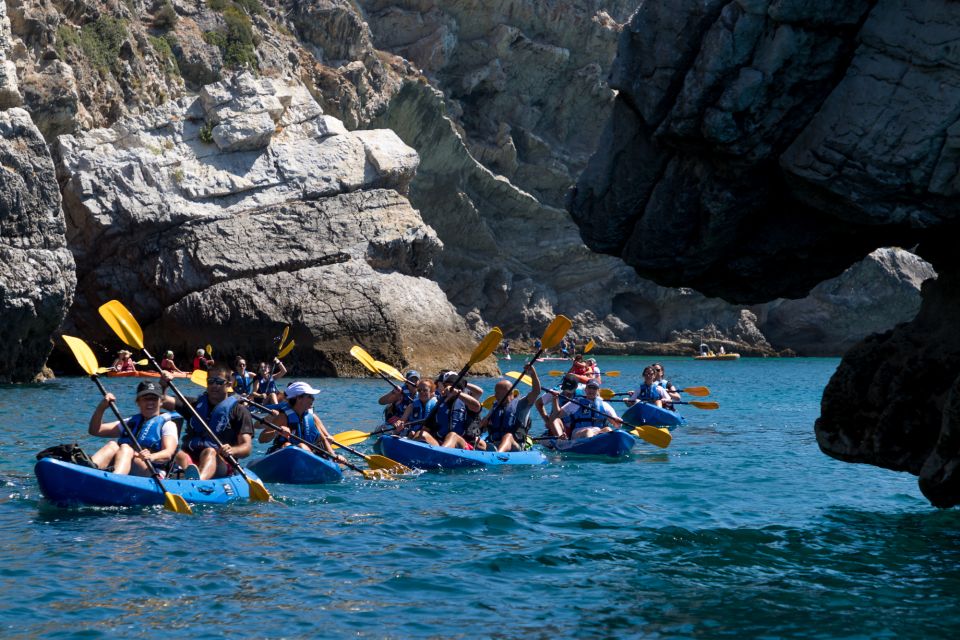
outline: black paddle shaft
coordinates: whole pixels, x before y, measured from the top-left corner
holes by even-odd
[[[317,445],[297,436],[292,433],[282,435],[293,440],[307,445],[319,455],[331,461],[342,464],[351,469],[360,473],[365,471],[354,464],[348,462],[335,460],[331,454]],[[254,419],[272,429],[280,432],[280,427],[271,423],[265,419],[254,415]],[[250,402],[254,406],[260,408],[256,403]]]
[[[139,453],[143,449],[135,436],[130,429],[115,403],[110,400],[109,405],[115,416],[117,417],[122,428],[126,434],[131,440],[135,449]],[[150,460],[145,460],[150,470],[153,477],[158,483],[161,489],[166,493],[165,489],[158,471]],[[89,377],[96,385],[105,398],[108,393],[97,375],[94,374]]]
[[[631,429],[636,428],[638,426],[627,423],[620,418],[616,418],[596,409],[573,398],[567,398],[568,401],[599,415],[603,416],[610,420],[615,421]],[[557,396],[561,395],[560,393],[553,390],[547,390],[548,393]]]

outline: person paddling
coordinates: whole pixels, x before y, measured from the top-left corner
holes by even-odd
[[[193,362],[193,370],[199,370],[208,371],[214,364],[214,360],[211,358],[207,358],[204,348],[198,348]]]
[[[216,435],[223,445],[220,450],[223,454],[241,458],[249,456],[252,451],[253,421],[249,410],[234,397],[227,397],[227,389],[230,379],[230,371],[224,365],[216,365],[209,371],[206,392],[198,397],[186,397],[188,402]],[[217,444],[194,416],[187,423],[183,449],[176,456],[176,462],[185,469],[185,478],[190,479],[207,479],[229,475],[233,471],[218,454]],[[164,395],[162,402],[162,408],[175,410],[179,415],[193,415],[176,397]],[[161,385],[165,390],[173,376],[168,371],[161,376]]]
[[[165,354],[160,366],[165,371],[169,371],[173,373],[185,373],[176,366],[174,359],[174,352],[171,350],[167,350]]]
[[[279,358],[274,358],[272,363],[261,362],[258,367],[258,372],[254,381],[253,394],[254,399],[265,404],[274,405],[278,403],[279,392],[276,381],[287,373],[287,370]]]
[[[670,403],[670,397],[666,389],[659,385],[656,380],[656,373],[652,367],[648,366],[643,371],[643,382],[625,401],[626,406],[632,406],[638,402],[646,402],[662,408],[665,403]]]
[[[562,439],[567,439],[569,430],[569,416],[562,416],[552,419],[551,414],[555,411],[559,413],[560,408],[576,395],[578,383],[572,376],[566,375],[562,381],[558,393],[548,391],[536,401],[535,405],[543,420],[548,431],[548,435]]]
[[[496,401],[494,408],[482,421],[480,426],[488,432],[486,442],[478,440],[478,449],[494,448],[499,452],[521,451],[529,447],[527,440],[530,424],[530,412],[541,392],[541,383],[535,369],[531,364],[526,364],[523,371],[531,378],[531,390],[522,398],[505,399],[515,382],[508,379],[497,381],[494,390]]]
[[[136,370],[135,362],[131,358],[132,353],[127,350],[121,350],[117,352],[117,357],[111,366],[111,369],[116,372],[135,372]]]
[[[414,438],[418,438],[423,427],[421,422],[428,416],[438,401],[434,393],[435,389],[434,381],[427,379],[418,380],[416,391],[417,397],[409,404],[400,418],[394,425],[395,434]],[[410,421],[417,424],[407,426]]]
[[[556,419],[562,416],[570,416],[570,439],[574,440],[579,439],[589,438],[604,432],[608,432],[613,430],[607,423],[609,419],[619,422],[619,417],[613,407],[598,396],[600,384],[595,380],[591,380],[586,384],[585,395],[578,403],[569,402],[559,409],[555,409],[551,415],[551,419]]]
[[[159,385],[152,381],[143,381],[136,388],[136,403],[140,410],[139,414],[126,419],[126,424],[143,449],[138,453],[119,421],[103,423],[104,413],[117,398],[109,392],[95,409],[89,423],[88,431],[92,436],[119,438],[106,444],[91,457],[99,469],[106,469],[112,465],[114,473],[148,477],[153,475],[146,461],[150,460],[159,471],[168,465],[176,452],[178,441],[178,428],[169,414],[161,414],[160,407],[162,392]]]
[[[462,391],[465,386],[463,379],[458,385],[454,386],[457,376],[455,372],[447,372],[443,377],[442,386],[442,393],[437,410],[434,414],[432,420],[436,429],[431,433],[428,428],[421,431],[421,439],[430,444],[453,448],[472,450],[474,447],[467,441],[468,413],[479,413],[483,407],[476,398]]]
[[[675,401],[680,401],[681,397],[679,392],[675,386],[667,379],[665,377],[665,371],[663,365],[660,363],[654,363],[651,367],[654,371],[654,376],[656,383],[667,391],[670,400]],[[672,403],[665,403],[665,408],[673,408]]]
[[[292,435],[324,450],[337,462],[346,463],[347,461],[335,453],[331,444],[332,438],[319,418],[313,411],[315,397],[321,391],[302,381],[296,381],[286,387],[286,400],[278,406],[279,415],[267,419],[278,428],[265,428],[258,438],[260,443],[273,442],[268,454],[288,446],[295,445],[307,451],[312,451],[311,447],[301,442],[292,441],[288,436]]]
[[[378,403],[386,406],[384,410],[384,419],[387,424],[393,425],[400,420],[406,409],[412,402],[416,396],[416,389],[421,377],[418,371],[411,370],[404,374],[405,381],[404,386],[393,388],[378,399]]]
[[[247,361],[241,356],[237,356],[234,361],[232,376],[233,378],[233,388],[235,393],[247,395],[253,393],[254,385],[255,374],[247,370]]]

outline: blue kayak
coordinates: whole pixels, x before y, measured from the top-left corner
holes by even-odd
[[[256,472],[264,482],[295,484],[314,484],[338,482],[342,479],[342,472],[339,465],[335,463],[296,446],[288,446],[249,463],[248,468]]]
[[[546,446],[560,453],[569,454],[621,457],[630,453],[637,440],[634,436],[625,431],[619,430],[602,433],[592,437],[573,440],[561,439],[563,440],[554,439],[546,441]]]
[[[51,458],[44,458],[37,462],[34,470],[42,493],[46,499],[58,505],[65,506],[80,504],[100,506],[164,505],[164,495],[153,478],[116,474],[70,463]],[[163,480],[167,491],[180,495],[190,504],[220,504],[249,499],[249,486],[242,476],[238,475],[208,480]],[[254,473],[246,471],[251,480],[258,478]]]
[[[545,464],[549,462],[542,452],[536,450],[517,452],[501,453],[493,451],[475,451],[435,446],[422,442],[394,436],[383,436],[376,442],[376,450],[385,456],[412,468],[425,469],[443,469],[472,468],[505,465],[536,465]]]
[[[635,425],[647,425],[671,427],[682,426],[686,424],[685,419],[677,412],[661,408],[653,404],[643,402],[639,402],[626,410],[622,417],[623,422]]]

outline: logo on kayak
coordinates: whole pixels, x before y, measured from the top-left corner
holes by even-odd
[[[497,459],[502,462],[506,462],[510,459],[509,456],[505,455],[496,455]]]
[[[222,485],[223,487],[224,493],[229,496],[233,496],[234,494],[233,488],[231,484],[226,483]]]

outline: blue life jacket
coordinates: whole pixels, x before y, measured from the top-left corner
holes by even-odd
[[[223,442],[223,436],[230,427],[230,413],[238,400],[237,396],[229,397],[211,409],[208,395],[205,393],[198,398],[195,407],[197,413],[224,444],[233,444]],[[217,443],[211,439],[201,424],[197,421],[195,417],[191,417],[189,424],[190,434],[185,448],[196,451],[209,447],[214,448],[218,447]]]
[[[636,399],[643,402],[651,403],[661,399],[661,393],[658,391],[659,383],[655,383],[651,385],[644,383],[642,383],[638,389]]]
[[[278,393],[278,389],[275,381],[272,375],[265,377],[261,376],[256,379],[258,393],[266,394],[273,393]]]
[[[236,393],[247,394],[251,393],[253,384],[253,378],[244,374],[233,373],[234,383],[234,389]]]
[[[301,419],[287,402],[283,402],[279,408],[285,413],[287,420],[287,425],[293,435],[311,444],[316,443],[320,436],[320,431],[316,424],[315,416],[310,408]],[[271,452],[281,448],[291,440],[285,436],[278,435],[269,451]],[[299,444],[296,440],[290,444]]]
[[[489,442],[500,442],[507,433],[513,433],[515,429],[516,414],[519,403],[519,399],[514,399],[497,408],[488,415],[488,425],[487,429]]]
[[[571,416],[570,426],[573,431],[583,428],[594,427],[603,427],[607,421],[602,399],[598,397],[592,402],[580,400],[578,408]],[[591,407],[599,413],[590,410],[586,407]]]
[[[419,398],[415,399],[410,403],[413,407],[408,421],[415,421],[425,419],[438,401],[436,397],[432,397],[424,404]]]
[[[465,430],[467,414],[465,403],[458,397],[451,405],[445,402],[440,405],[437,411],[436,416],[437,432],[440,439],[444,439],[448,433],[453,432],[463,436]]]
[[[165,423],[180,417],[177,413],[163,413],[146,421],[140,413],[125,420],[127,425],[142,448],[155,452],[162,450],[162,428]],[[124,431],[117,441],[118,444],[126,444],[135,448],[132,440]]]

